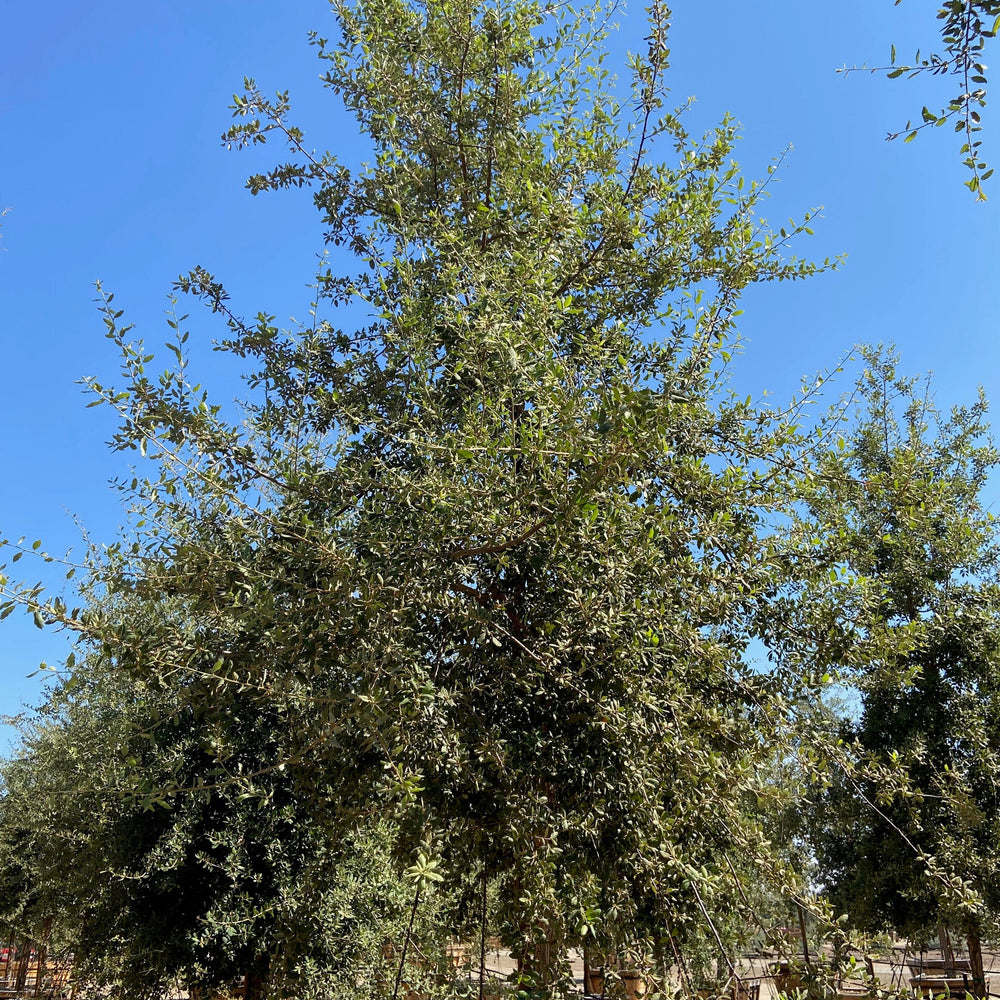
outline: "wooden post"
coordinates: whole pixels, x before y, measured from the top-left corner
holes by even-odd
[[[4,966],[4,976],[3,976],[5,987],[9,986],[11,977],[10,972],[13,959],[14,945],[14,935],[9,933],[7,941],[7,951]]]
[[[949,933],[947,928],[943,923],[938,927],[941,954],[947,970],[956,970],[955,956]]]
[[[899,988],[901,989],[904,982],[904,978],[907,970],[907,965],[906,961],[908,952],[909,943],[909,939],[905,939],[900,967]],[[893,972],[890,985],[895,986],[895,974]]]
[[[797,902],[798,917],[800,930],[802,941],[803,956],[806,969],[811,975],[812,970],[806,935],[805,910],[802,904]]]

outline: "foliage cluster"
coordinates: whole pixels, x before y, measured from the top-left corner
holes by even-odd
[[[844,67],[842,72],[847,73],[863,70],[885,73],[889,79],[912,78],[923,75],[954,77],[959,89],[939,109],[923,106],[918,120],[906,122],[904,128],[888,131],[887,140],[904,137],[904,142],[911,142],[921,130],[951,123],[954,131],[961,136],[960,156],[970,175],[966,185],[978,200],[986,200],[982,184],[994,173],[983,158],[981,112],[986,105],[988,81],[985,57],[986,47],[1000,29],[1000,4],[994,0],[949,0],[938,7],[935,18],[939,21],[940,50],[923,55],[918,49],[911,62],[899,61],[895,44],[891,46],[889,65],[872,68],[866,66]],[[903,1],[895,0],[897,7]]]

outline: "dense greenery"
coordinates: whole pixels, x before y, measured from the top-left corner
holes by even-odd
[[[997,640],[997,536],[992,516],[984,509],[982,493],[999,457],[988,438],[984,400],[944,415],[937,410],[928,384],[899,376],[894,358],[873,356],[858,391],[866,406],[845,443],[826,458],[819,487],[811,498],[812,531],[824,539],[828,558],[869,582],[865,602],[849,607],[852,626],[864,621],[867,632],[855,645],[854,679],[861,698],[860,715],[842,726],[867,774],[842,771],[819,810],[814,838],[834,906],[868,928],[893,927],[918,937],[941,923],[978,937],[982,924],[997,908],[997,824],[1000,819],[994,781],[1000,747],[997,711],[1000,700],[1000,647]],[[901,767],[901,784],[886,781],[886,769]],[[856,655],[876,637],[878,656]]]
[[[284,94],[270,101],[248,80],[224,141],[237,147],[284,139],[292,160],[248,180],[252,192],[309,186],[329,244],[307,325],[282,331],[266,311],[244,320],[218,279],[200,267],[178,279],[177,294],[201,300],[223,325],[223,347],[246,368],[249,400],[234,417],[187,376],[187,317],[172,318],[174,368],[150,376],[151,355],[107,294],[104,323],[123,360],[120,385],[89,384],[122,417],[114,447],[135,452],[143,470],[124,490],[134,520],[126,538],[92,554],[78,609],[4,578],[8,603],[80,636],[62,681],[5,769],[0,828],[7,921],[29,937],[53,926],[92,982],[135,997],[221,987],[245,975],[248,996],[455,993],[445,942],[499,935],[520,963],[516,986],[545,996],[569,990],[566,950],[578,944],[693,988],[731,973],[734,949],[811,900],[804,874],[813,853],[790,820],[809,781],[839,793],[878,778],[868,797],[928,796],[955,755],[876,758],[862,719],[855,749],[838,745],[817,702],[835,675],[859,685],[870,716],[923,699],[942,641],[955,661],[955,711],[987,689],[994,593],[985,583],[994,543],[975,503],[993,453],[980,449],[981,406],[955,420],[925,455],[921,413],[899,437],[886,410],[856,425],[851,444],[826,454],[842,415],[808,430],[802,398],[769,410],[727,391],[741,293],[751,284],[805,277],[822,267],[788,256],[788,244],[809,222],[773,233],[759,218],[761,190],[733,165],[731,121],[696,140],[666,101],[666,10],[652,6],[647,52],[630,60],[631,89],[621,96],[605,68],[603,15],[519,0],[488,6],[469,0],[334,0],[338,39],[313,38],[330,89],[354,115],[371,148],[367,164],[351,166],[306,144]],[[978,868],[969,894],[941,903],[973,910],[992,885]],[[907,860],[909,878],[920,880],[941,840]],[[897,383],[874,356],[864,386]],[[992,746],[991,715],[969,751]],[[751,663],[762,640],[774,659],[768,669]],[[894,444],[875,449],[878,418]]]

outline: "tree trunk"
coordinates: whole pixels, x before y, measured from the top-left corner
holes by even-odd
[[[562,950],[551,923],[545,927],[545,937],[541,940],[533,940],[526,934],[516,956],[517,972],[531,977],[533,987],[548,991],[558,981],[562,964]]]
[[[551,994],[551,988],[560,980],[565,954],[565,934],[558,913],[536,911],[528,913],[522,910],[516,914],[517,924],[517,939],[511,953],[516,963],[517,974],[525,979],[524,986],[530,980],[531,988],[539,990],[546,996]],[[511,887],[513,898],[518,899],[525,895],[521,877],[513,879]],[[539,836],[534,845],[541,850],[544,840]],[[554,793],[549,789],[544,789],[551,799]],[[545,928],[543,935],[539,934],[539,925]]]
[[[34,988],[34,995],[37,999],[40,994],[47,971],[47,946],[51,933],[52,917],[47,917],[44,921],[36,959],[36,974]]]
[[[973,996],[982,998],[986,996],[985,978],[981,945],[981,941],[978,924],[970,921],[967,927],[967,941],[971,970],[972,981],[970,985]]]
[[[19,943],[18,954],[18,961],[14,988],[17,993],[23,993],[26,985],[30,958],[31,944],[27,939],[21,939]]]
[[[266,954],[256,956],[246,974],[246,981],[244,993],[244,1000],[264,1000],[270,964],[270,958]]]

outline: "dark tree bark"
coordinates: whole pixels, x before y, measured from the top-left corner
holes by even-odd
[[[256,956],[246,974],[246,983],[244,993],[245,1000],[264,1000],[270,969],[270,957],[266,954]]]
[[[972,980],[970,985],[973,996],[982,998],[986,996],[985,979],[980,935],[978,925],[971,921],[967,926],[967,942],[970,961]]]

